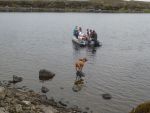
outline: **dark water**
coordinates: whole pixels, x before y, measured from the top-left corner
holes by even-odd
[[[0,80],[10,80],[13,75],[23,76],[24,82],[17,84],[21,86],[25,85],[39,92],[42,85],[47,86],[50,90],[47,96],[56,98],[58,100],[62,99],[69,102],[69,105],[78,105],[84,109],[88,107],[95,113],[128,113],[133,107],[142,102],[150,99],[150,26],[150,14],[111,14],[67,13],[0,13]],[[72,30],[75,25],[82,26],[83,29],[90,28],[94,29],[98,32],[99,39],[103,44],[102,48],[98,48],[94,54],[90,48],[78,48],[74,47],[71,40],[72,36]],[[80,92],[73,92],[72,89],[75,78],[74,62],[79,58],[87,56],[88,61],[84,68],[84,72],[86,73],[85,83]],[[38,71],[43,68],[51,70],[56,73],[56,75],[53,80],[42,83],[38,80]],[[101,95],[104,93],[110,93],[114,97],[110,100],[104,100]]]

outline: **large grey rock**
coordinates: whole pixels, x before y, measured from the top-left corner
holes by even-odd
[[[47,80],[51,79],[56,75],[54,73],[48,70],[43,69],[39,71],[39,79],[42,80]]]
[[[0,86],[0,99],[4,99],[6,95],[6,89],[4,87]]]

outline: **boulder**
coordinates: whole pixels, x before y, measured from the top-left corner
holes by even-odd
[[[6,95],[6,89],[4,87],[0,86],[0,99],[4,99]]]
[[[11,83],[15,83],[20,82],[24,79],[21,77],[19,77],[15,75],[13,75],[13,80],[8,82]]]
[[[39,71],[39,79],[42,80],[47,80],[51,79],[56,75],[54,73],[48,70],[43,69]]]

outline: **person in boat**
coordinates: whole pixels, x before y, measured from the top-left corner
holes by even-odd
[[[81,36],[82,37],[84,33],[82,32],[82,28],[80,26],[78,30],[79,36],[80,37]]]
[[[78,29],[78,27],[77,25],[74,29],[73,34],[77,39],[79,35]]]
[[[82,32],[82,28],[80,26],[78,30],[80,32]]]
[[[89,29],[87,29],[87,35],[86,33],[87,36],[88,41],[90,38],[90,33]]]
[[[96,34],[95,30],[93,30],[93,40],[96,41],[97,41],[97,32]]]
[[[97,33],[95,31],[94,29],[91,37],[91,41],[93,41],[95,47],[96,46],[97,46],[98,43],[97,38]]]
[[[83,28],[79,27],[79,34],[78,39],[83,40],[85,40],[85,35],[82,31],[82,29]]]
[[[89,31],[89,38],[91,39],[93,35],[93,30],[91,28]]]
[[[85,62],[87,62],[87,59],[85,58],[81,58],[83,59],[78,59],[80,60],[76,61],[75,65],[76,73],[76,80],[78,80],[82,79],[83,75],[84,77],[84,72],[83,74],[82,70],[84,66]]]
[[[88,28],[87,31],[86,39],[88,42],[89,44],[90,42],[90,30]]]

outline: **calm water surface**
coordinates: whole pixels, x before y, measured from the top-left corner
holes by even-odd
[[[128,113],[133,107],[142,102],[150,99],[150,26],[150,14],[101,14],[79,13],[0,13],[0,80],[10,80],[13,75],[23,76],[24,82],[17,84],[21,86],[25,85],[39,92],[42,85],[47,86],[50,90],[47,96],[60,100],[67,101],[69,105],[79,105],[84,111],[86,107],[90,108],[89,112],[92,111],[95,113]],[[73,45],[71,40],[72,36],[72,30],[76,24],[83,27],[83,29],[90,28],[94,29],[98,32],[99,39],[103,44],[102,48],[97,48],[94,54],[90,48],[77,48]],[[85,83],[80,92],[73,92],[72,88],[75,78],[74,62],[79,58],[87,56],[88,61],[84,68],[84,72],[86,73]],[[42,68],[51,70],[56,73],[56,75],[53,80],[42,83],[38,80],[38,71]],[[104,93],[110,93],[114,97],[110,100],[104,100],[101,95]]]

